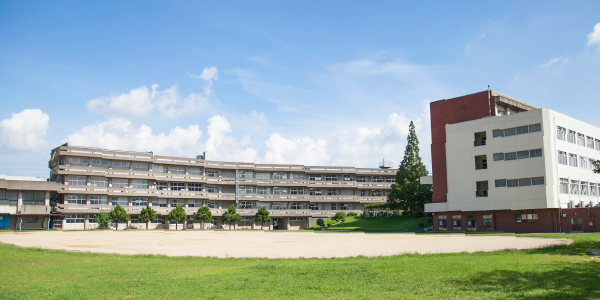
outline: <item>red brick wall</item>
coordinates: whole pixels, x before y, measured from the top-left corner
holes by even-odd
[[[433,197],[432,202],[447,202],[447,179],[446,160],[445,145],[446,141],[445,128],[445,124],[453,124],[466,121],[478,119],[489,115],[489,109],[487,91],[481,92],[452,99],[435,101],[430,103],[431,128],[432,138],[431,150],[432,160],[433,186]],[[492,115],[495,115],[495,105],[493,100],[491,100]]]
[[[563,232],[571,232],[571,218],[582,218],[583,228],[583,232],[600,232],[600,208],[595,207],[593,208],[582,208],[562,209],[561,224]],[[593,225],[591,227],[588,223],[592,221]],[[563,216],[566,215],[566,217]]]

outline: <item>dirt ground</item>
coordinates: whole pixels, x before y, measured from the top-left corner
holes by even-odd
[[[132,255],[137,254],[158,254],[171,256],[230,257],[299,258],[317,257],[322,258],[364,256],[385,256],[409,253],[445,253],[491,251],[510,249],[530,249],[553,245],[571,243],[566,239],[553,239],[505,236],[447,235],[382,234],[290,232],[236,231],[164,231],[146,230],[108,231],[78,231],[0,232],[0,242],[25,247],[39,247],[49,249],[101,253],[112,253]]]

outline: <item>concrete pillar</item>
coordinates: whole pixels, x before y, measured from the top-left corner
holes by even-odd
[[[286,218],[286,230],[290,230],[290,223],[289,219],[291,218],[287,217]]]
[[[255,228],[255,223],[257,222],[253,221],[253,223],[251,225],[251,229],[254,230]]]
[[[90,229],[87,227],[89,226],[89,222],[88,219],[89,215],[86,215],[86,218],[84,220],[84,230]]]
[[[50,204],[50,193],[51,192],[47,191],[45,193],[45,206],[49,206]]]

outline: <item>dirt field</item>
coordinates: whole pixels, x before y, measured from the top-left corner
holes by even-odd
[[[504,236],[385,234],[341,233],[285,232],[243,231],[152,231],[72,231],[68,232],[54,231],[26,232],[0,232],[0,242],[25,247],[39,247],[49,249],[103,253],[132,254],[160,254],[169,256],[236,257],[294,258],[303,257],[317,257],[321,258],[361,256],[386,256],[407,253],[443,253],[493,251],[507,249],[530,249],[553,245],[570,243],[565,239],[553,239]]]

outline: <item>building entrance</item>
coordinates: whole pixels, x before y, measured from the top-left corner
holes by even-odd
[[[8,228],[10,227],[11,215],[0,215],[0,228]]]
[[[278,230],[279,228],[279,219],[273,219],[273,230]]]
[[[582,218],[571,218],[571,232],[581,232],[583,231]]]

